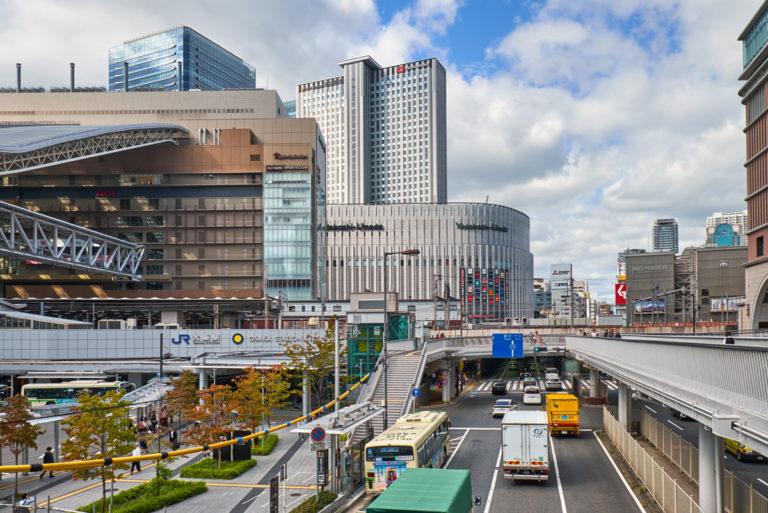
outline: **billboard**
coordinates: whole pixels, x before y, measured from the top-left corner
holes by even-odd
[[[665,312],[666,308],[665,299],[658,299],[656,300],[639,300],[634,303],[634,313],[661,313]]]
[[[625,306],[627,303],[627,287],[626,283],[615,283],[615,306]]]
[[[744,295],[739,297],[711,297],[710,308],[712,312],[730,312],[737,311],[739,307],[745,305],[745,299]]]

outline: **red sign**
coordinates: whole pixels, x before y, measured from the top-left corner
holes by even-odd
[[[396,67],[396,71],[399,75],[399,73],[403,73],[407,70],[406,69],[405,65],[401,64]]]
[[[615,304],[618,306],[625,306],[627,303],[627,288],[626,283],[616,283],[615,286]]]
[[[95,193],[95,197],[98,198],[113,198],[117,197],[117,192],[114,190],[97,190]]]

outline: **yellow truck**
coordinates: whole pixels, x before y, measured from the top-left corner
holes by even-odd
[[[579,413],[579,401],[577,397],[571,394],[563,393],[548,393],[546,396],[546,409],[550,434],[570,434],[578,436],[580,424]]]

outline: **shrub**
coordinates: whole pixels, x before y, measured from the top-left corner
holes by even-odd
[[[204,482],[160,479],[156,478],[149,482],[115,494],[113,500],[113,513],[148,513],[159,510],[167,506],[178,503],[206,491],[207,487]],[[101,511],[101,498],[99,500],[80,507],[78,511],[89,513],[93,511]],[[108,510],[109,496],[106,500]]]
[[[186,466],[181,469],[181,477],[187,478],[210,479],[233,479],[257,465],[256,460],[230,461],[222,460],[220,466],[217,460],[210,458],[206,458],[194,464]]]
[[[273,451],[277,444],[279,440],[278,436],[273,434],[269,434],[263,439],[263,445],[261,439],[255,439],[253,443],[252,454],[255,455],[264,456],[269,454]]]
[[[316,513],[330,504],[336,499],[337,495],[334,493],[327,491],[321,491],[319,495],[319,505],[315,494],[290,511],[290,513]]]

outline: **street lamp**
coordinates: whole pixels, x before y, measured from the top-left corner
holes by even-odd
[[[384,360],[384,395],[383,430],[386,430],[388,426],[388,356],[387,352],[388,310],[387,296],[388,290],[388,280],[387,265],[389,256],[393,255],[416,256],[420,254],[419,249],[409,249],[405,250],[389,252],[384,252],[383,270],[384,286],[384,319],[382,348]]]
[[[725,324],[724,323],[724,317],[726,312],[727,304],[726,306],[727,298],[724,293],[723,276],[725,270],[728,266],[728,262],[726,260],[722,260],[718,263],[721,270],[720,275],[720,284],[721,300],[720,304],[721,316],[721,323]]]

